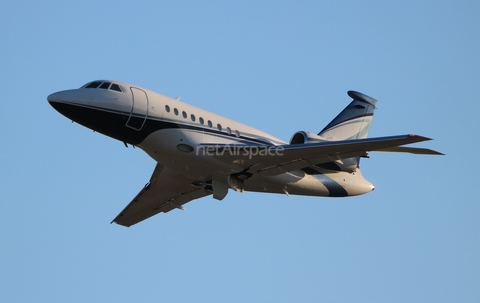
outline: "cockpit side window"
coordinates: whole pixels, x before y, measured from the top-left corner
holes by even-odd
[[[96,88],[103,82],[98,81],[94,81],[90,83],[85,86],[85,88]]]
[[[101,84],[99,88],[104,89],[108,89],[108,87],[109,87],[111,83],[109,82],[103,82],[102,85]]]
[[[114,83],[113,83],[110,88],[110,90],[112,90],[122,92],[122,91],[119,85]]]

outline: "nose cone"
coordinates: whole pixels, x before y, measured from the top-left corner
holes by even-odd
[[[76,105],[78,102],[74,90],[67,90],[65,91],[61,91],[53,93],[47,96],[47,100],[52,107],[60,113],[70,119],[77,121],[78,115],[76,115],[77,109],[76,111],[77,106]]]
[[[74,91],[72,90],[67,90],[65,91],[61,91],[53,93],[48,96],[47,97],[48,102],[53,105],[52,103],[56,103],[54,102],[61,103],[70,102],[74,101]]]
[[[47,96],[47,99],[51,106],[63,115],[71,119],[72,119],[72,114],[75,114],[76,110],[79,105],[85,104],[87,99],[85,97],[77,88],[72,90],[66,90],[53,93]]]
[[[56,102],[60,102],[61,98],[60,97],[61,94],[58,92],[51,94],[47,96],[47,99],[49,103]]]
[[[65,115],[63,108],[64,106],[65,98],[63,92],[56,92],[47,96],[47,99],[50,105],[61,114]]]

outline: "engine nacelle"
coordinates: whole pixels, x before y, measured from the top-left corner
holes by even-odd
[[[359,158],[355,157],[349,158],[340,158],[333,156],[330,158],[331,162],[317,163],[311,163],[320,168],[331,170],[347,172],[351,173],[356,171],[358,167],[359,163]],[[326,142],[330,141],[321,136],[307,132],[303,131],[299,131],[293,135],[290,141],[290,145],[302,144],[313,143]]]
[[[312,143],[328,141],[329,140],[327,140],[321,136],[307,132],[303,131],[299,131],[293,135],[290,141],[290,144],[301,144]]]

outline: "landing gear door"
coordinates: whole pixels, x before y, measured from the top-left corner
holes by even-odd
[[[126,126],[138,131],[142,129],[145,123],[148,113],[149,104],[148,97],[145,91],[141,89],[135,87],[131,87],[132,97],[132,109],[129,117],[126,123]]]

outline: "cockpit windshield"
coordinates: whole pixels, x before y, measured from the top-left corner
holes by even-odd
[[[123,92],[121,86],[115,83],[110,82],[106,81],[92,81],[94,82],[90,82],[81,87],[82,88],[91,88],[96,89],[98,88],[103,89],[107,89],[120,92]]]

